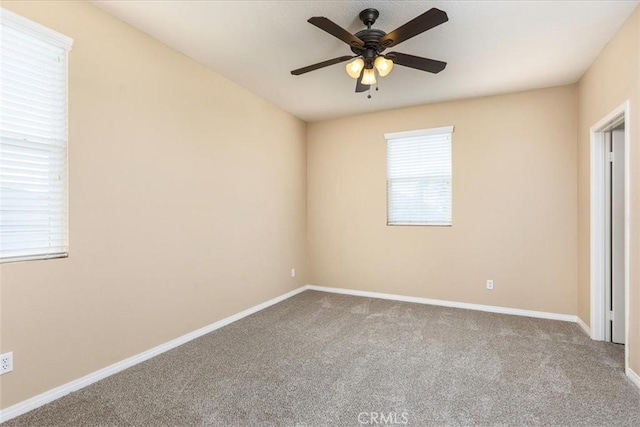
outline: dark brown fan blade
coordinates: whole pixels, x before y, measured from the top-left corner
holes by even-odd
[[[342,56],[328,60],[298,69],[291,71],[291,75],[300,75],[312,71],[325,67],[343,62],[353,58],[355,56]]]
[[[360,75],[357,80],[355,91],[357,93],[365,92],[365,91],[369,90],[370,86],[371,85],[365,85],[361,83],[361,81],[363,77],[364,71],[364,67],[362,71],[361,71]]]
[[[364,42],[357,37],[325,17],[313,17],[308,20],[308,22],[330,34],[348,44],[351,46],[364,47]]]
[[[433,8],[380,38],[380,45],[385,48],[388,48],[396,45],[413,37],[448,21],[448,17],[445,12],[436,8]]]
[[[438,73],[443,70],[444,70],[447,64],[446,62],[439,61],[422,57],[412,55],[396,52],[390,52],[384,56],[392,60],[395,64],[433,73]]]

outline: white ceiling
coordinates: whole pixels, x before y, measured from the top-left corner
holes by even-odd
[[[99,7],[299,117],[308,121],[454,99],[466,98],[574,83],[579,79],[640,1],[417,1],[133,1],[124,1],[92,1]],[[397,66],[388,77],[379,79],[380,90],[367,99],[366,93],[354,94],[355,81],[346,74],[343,63],[299,76],[290,76],[290,70],[339,56],[351,54],[347,45],[306,22],[311,16],[325,16],[353,33],[363,28],[357,14],[366,7],[376,7],[381,15],[374,27],[389,32],[432,7],[444,10],[450,16],[448,22],[399,45],[391,50],[447,61],[449,66],[437,75]]]

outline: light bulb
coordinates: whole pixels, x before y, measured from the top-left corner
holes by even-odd
[[[365,69],[363,75],[361,82],[364,85],[372,85],[377,83],[374,69]]]
[[[392,61],[382,56],[378,56],[375,60],[374,63],[375,67],[379,73],[381,77],[388,75],[391,71],[394,65]]]
[[[359,58],[356,58],[356,59],[346,65],[346,71],[351,78],[357,79],[360,75],[361,72],[364,67],[364,63],[363,59]]]

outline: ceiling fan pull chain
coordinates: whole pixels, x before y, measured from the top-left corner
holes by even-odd
[[[371,90],[371,85],[369,85],[368,93],[367,98],[370,99],[372,98],[370,97],[372,97],[370,92]]]

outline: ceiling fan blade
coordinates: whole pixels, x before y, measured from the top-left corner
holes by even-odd
[[[308,20],[308,22],[330,34],[348,44],[351,46],[360,47],[364,47],[364,42],[359,38],[349,32],[325,17],[313,17]]]
[[[312,71],[325,67],[343,62],[353,58],[355,56],[342,56],[328,60],[318,63],[301,68],[291,71],[291,75],[300,75]]]
[[[433,8],[428,11],[399,27],[393,31],[385,35],[380,38],[380,45],[385,48],[391,47],[396,45],[428,30],[448,21],[448,16],[445,12],[436,8]]]
[[[440,61],[422,57],[396,52],[390,52],[384,56],[392,60],[394,64],[412,68],[433,73],[438,73],[446,68],[447,63]]]
[[[357,80],[356,85],[355,92],[358,93],[364,92],[370,89],[370,85],[366,85],[361,83],[361,81],[363,77],[364,71],[364,67]]]

